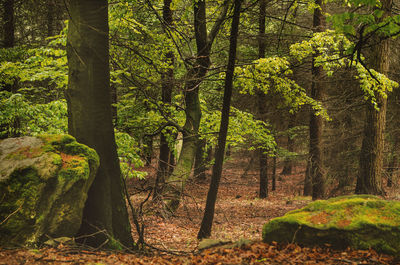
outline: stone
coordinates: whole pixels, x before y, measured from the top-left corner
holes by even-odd
[[[37,246],[50,238],[73,237],[77,232],[81,224],[83,209],[89,188],[94,179],[99,163],[99,158],[95,150],[79,143],[72,136],[66,135],[44,135],[46,136],[10,138],[0,141],[0,246]]]
[[[374,249],[379,252],[395,255],[400,255],[400,202],[394,201],[387,201],[375,196],[369,195],[355,195],[351,196],[343,196],[334,198],[327,200],[319,200],[311,203],[304,208],[292,211],[281,217],[273,219],[264,225],[262,237],[264,242],[268,243],[273,242],[296,243],[307,246],[326,245],[341,249],[349,247],[356,249]]]

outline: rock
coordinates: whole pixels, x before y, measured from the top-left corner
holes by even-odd
[[[35,246],[45,241],[49,238],[72,237],[78,232],[82,219],[82,213],[88,190],[95,176],[96,171],[99,165],[99,157],[94,150],[84,145],[77,143],[73,137],[68,135],[49,135],[47,136],[11,138],[0,141],[0,245],[5,246],[25,245]]]
[[[322,245],[327,244],[336,248],[345,248],[349,246],[356,249],[367,249],[372,248],[379,252],[396,255],[400,255],[400,202],[383,200],[378,197],[369,195],[354,195],[334,198],[327,200],[322,200],[313,202],[301,209],[292,211],[281,217],[273,219],[263,227],[263,241],[269,243],[273,241],[290,243],[292,242],[307,246]]]

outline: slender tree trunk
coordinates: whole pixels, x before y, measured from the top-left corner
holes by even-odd
[[[379,110],[376,110],[374,106],[368,100],[366,103],[366,118],[364,128],[364,135],[361,149],[360,160],[360,170],[357,178],[356,191],[357,194],[367,194],[384,195],[384,191],[382,185],[383,159],[384,139],[384,135],[386,119],[387,99],[378,93],[375,95]],[[389,43],[390,43],[389,39],[379,39],[380,36],[376,36],[375,40],[377,44],[371,52],[370,59],[370,64],[372,68],[381,73],[387,75],[389,70],[389,54],[390,50]],[[382,20],[391,15],[392,0],[385,0],[381,1],[384,14],[380,19]]]
[[[267,150],[264,148],[260,148],[258,153],[259,157],[259,181],[260,185],[259,190],[259,198],[268,198],[268,185],[267,162],[268,158],[267,157]],[[266,6],[267,0],[260,0],[259,5],[259,17],[258,48],[258,58],[264,58],[265,56],[266,45],[265,40],[265,34],[266,12]],[[266,108],[267,97],[263,91],[257,91],[257,99],[258,115],[260,120],[265,120],[265,115],[267,111]]]
[[[14,46],[15,44],[15,31],[14,10],[14,0],[3,0],[3,4],[2,2],[3,8],[3,20],[4,18],[3,25],[3,47],[5,48],[9,48]]]
[[[104,229],[108,235],[119,241],[126,246],[130,247],[133,243],[123,190],[123,183],[117,154],[111,115],[109,63],[108,24],[108,0],[67,0],[70,17],[69,28],[67,38],[67,52],[69,71],[69,81],[66,93],[68,105],[68,129],[70,134],[76,137],[78,141],[95,149],[100,157],[100,166],[94,181],[89,191],[83,214],[83,221],[79,233],[81,235],[92,235],[83,240],[88,244],[97,246],[102,244],[108,239],[104,233],[94,233]]]
[[[268,165],[268,159],[267,154],[264,153],[264,150],[260,149],[259,150],[259,155],[258,153],[259,159],[259,168],[260,166],[259,173],[260,184],[259,189],[259,198],[267,198],[268,196],[268,171],[267,173]]]
[[[160,146],[159,161],[154,192],[154,196],[158,196],[161,187],[164,183],[169,174],[169,159],[171,151],[168,145],[167,138],[163,133],[161,133],[160,140]],[[174,71],[173,67],[174,63],[174,54],[171,50],[166,54],[166,58],[170,67],[163,73],[161,78],[162,80],[162,101],[166,107],[171,103],[172,97],[172,93],[174,82]],[[173,15],[171,7],[172,0],[164,0],[163,11],[163,21],[164,19],[163,29],[165,33],[168,31],[168,27],[173,26]]]
[[[285,158],[283,168],[281,174],[284,175],[291,175],[292,173],[292,171],[293,163],[291,158]],[[287,137],[287,149],[289,152],[293,152],[294,150],[294,143],[295,145],[294,139],[290,133],[289,133]],[[295,117],[297,117],[293,114],[294,115],[291,115],[289,120],[288,129],[289,130],[294,127],[295,123]]]
[[[277,153],[275,152],[273,159],[272,177],[272,185],[271,190],[274,191],[276,190],[276,177],[277,161]]]
[[[207,31],[206,18],[206,0],[198,0],[194,6],[194,21],[195,35],[197,50],[197,56],[195,66],[189,70],[186,76],[185,89],[185,110],[186,120],[183,129],[183,141],[181,153],[178,159],[176,166],[166,182],[166,186],[163,192],[164,202],[168,210],[173,212],[178,208],[183,190],[186,182],[192,170],[194,162],[198,137],[198,130],[200,125],[201,113],[199,95],[199,87],[206,74],[211,63],[210,58],[210,53],[213,42],[223,20],[225,19],[229,4],[229,0],[225,0],[223,10],[220,17],[215,23],[209,35]]]
[[[310,114],[310,123],[309,127],[310,131],[310,141],[309,145],[310,163],[310,170],[312,186],[312,196],[313,200],[323,198],[325,193],[325,179],[323,171],[322,144],[323,118],[315,115],[315,111],[312,110]],[[315,57],[318,55],[313,55],[312,64],[312,74],[311,97],[315,100],[322,101],[324,98],[323,86],[321,82],[323,77],[323,70],[321,66],[315,66]],[[315,0],[315,2],[320,8],[315,8],[314,11],[313,26],[314,32],[322,31],[324,26],[324,18],[322,8],[322,0]]]
[[[210,186],[207,196],[205,211],[202,221],[198,236],[199,239],[207,238],[211,235],[211,231],[213,220],[219,184],[221,176],[228,128],[229,122],[230,105],[232,92],[234,70],[235,66],[236,52],[241,4],[242,0],[234,0],[234,12],[232,22],[230,37],[230,43],[228,64],[226,73],[224,95],[222,108],[220,129],[217,148],[215,156],[215,163],[213,167]]]

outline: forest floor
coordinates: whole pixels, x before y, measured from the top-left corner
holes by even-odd
[[[301,247],[294,244],[266,244],[261,242],[262,225],[272,218],[284,215],[288,211],[300,208],[311,202],[311,198],[301,196],[303,187],[304,167],[294,167],[293,174],[286,176],[278,174],[282,169],[277,170],[276,191],[269,191],[268,199],[258,199],[258,172],[254,166],[243,178],[243,172],[251,158],[246,155],[238,154],[227,160],[225,164],[219,190],[211,238],[217,239],[228,242],[241,242],[245,239],[252,240],[251,244],[242,244],[219,246],[199,251],[199,243],[197,239],[197,234],[203,215],[204,206],[209,184],[209,178],[204,181],[188,181],[182,205],[174,216],[165,216],[159,203],[153,202],[150,197],[147,201],[149,187],[154,181],[155,165],[140,169],[149,172],[149,176],[144,180],[129,180],[127,184],[131,200],[135,207],[143,206],[143,213],[141,222],[145,225],[144,236],[148,250],[144,253],[110,252],[60,244],[57,248],[29,249],[0,249],[0,265],[5,264],[353,264],[400,264],[391,256],[379,254],[372,250],[366,251],[348,250],[334,250],[326,246],[311,248]],[[137,238],[135,230],[132,235]]]

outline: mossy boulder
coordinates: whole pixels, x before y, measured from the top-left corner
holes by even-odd
[[[99,163],[99,157],[94,150],[77,142],[71,135],[49,135],[47,136],[11,138],[0,141],[0,245],[5,246],[26,245],[35,246],[47,240],[48,238],[71,237],[76,234],[81,224],[83,209],[89,188],[95,176]]]
[[[351,247],[357,249],[367,249],[371,248],[384,253],[398,255],[400,254],[400,202],[383,200],[378,197],[369,195],[355,195],[338,197],[327,200],[321,200],[313,202],[301,209],[292,211],[282,217],[276,218],[264,225],[262,237],[264,242],[293,242],[308,246],[321,245],[328,244],[336,248],[342,248]]]

